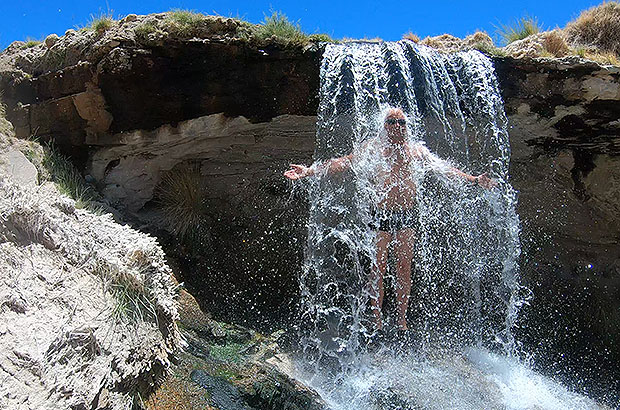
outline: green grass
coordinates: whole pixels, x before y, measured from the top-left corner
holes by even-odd
[[[100,34],[101,34],[110,29],[113,25],[115,20],[114,20],[112,11],[107,11],[109,12],[103,13],[103,12],[98,15],[91,15],[91,19],[87,27],[88,28]]]
[[[270,16],[266,16],[261,25],[258,26],[255,33],[256,37],[260,40],[274,39],[277,41],[295,45],[303,45],[309,42],[309,36],[303,33],[299,24],[291,22],[285,14],[276,11]]]
[[[117,322],[126,322],[135,323],[147,321],[157,321],[157,316],[154,304],[141,283],[127,275],[120,275],[110,284],[109,289],[114,299],[114,308],[112,312],[112,318]]]
[[[523,39],[533,34],[539,33],[541,31],[541,27],[536,17],[527,17],[527,16],[517,20],[512,24],[502,24],[497,28],[497,32],[504,44],[509,44],[515,41]]]
[[[154,24],[150,23],[144,23],[139,25],[133,30],[138,38],[144,39],[148,38],[148,35],[157,31],[158,30],[156,26]]]
[[[206,20],[206,16],[200,13],[188,10],[174,9],[168,15],[166,19],[166,25],[169,32],[185,37],[193,35],[196,31]]]
[[[42,43],[42,42],[43,41],[30,38],[27,38],[25,43],[20,47],[23,49],[25,49],[32,48]]]
[[[99,277],[103,281],[104,291],[110,293],[113,299],[114,304],[109,317],[117,323],[137,323],[147,321],[157,321],[157,315],[154,302],[140,277],[139,268],[137,266],[138,272],[126,271],[119,271],[118,268],[110,265],[104,261],[98,261],[93,271],[94,275]]]
[[[66,156],[60,153],[56,147],[51,144],[45,147],[45,154],[42,160],[42,164],[47,170],[51,179],[56,185],[59,191],[64,194],[75,200],[77,208],[86,208],[95,211],[99,211],[95,208],[90,206],[90,202],[97,198],[97,193],[91,186],[86,183],[79,172]]]

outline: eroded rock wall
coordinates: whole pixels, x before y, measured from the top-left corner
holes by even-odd
[[[145,394],[155,388],[167,372],[172,355],[180,348],[181,341],[176,322],[178,318],[175,285],[161,248],[154,238],[113,221],[111,215],[99,215],[77,208],[74,201],[60,194],[50,181],[39,186],[36,175],[25,167],[0,173],[0,347],[0,407],[10,409],[26,408],[49,409],[61,408],[124,409],[131,407],[138,394]],[[21,152],[4,144],[9,140],[0,134],[0,156],[10,164],[23,164],[26,159],[14,154]]]
[[[108,199],[140,219],[157,224],[155,192],[164,172],[183,166],[196,166],[207,182],[212,221],[211,255],[198,262],[183,257],[185,249],[170,239],[167,250],[177,255],[193,291],[208,307],[224,314],[253,315],[252,323],[269,315],[284,317],[291,313],[290,300],[296,300],[297,274],[301,267],[306,205],[280,176],[289,162],[309,163],[312,158],[319,87],[320,47],[289,49],[274,45],[260,49],[241,42],[201,39],[140,43],[127,32],[117,38],[107,34],[95,43],[97,50],[77,59],[70,53],[69,63],[47,71],[30,60],[1,73],[0,85],[5,91],[9,117],[22,137],[34,134],[53,139],[71,151]],[[620,81],[618,69],[574,58],[556,59],[494,59],[509,121],[512,150],[512,181],[518,192],[523,244],[522,275],[534,298],[525,312],[530,321],[523,337],[533,344],[538,339],[548,341],[549,363],[561,363],[558,353],[571,348],[584,363],[594,356],[606,361],[618,360],[620,249]],[[45,53],[54,56],[63,39]]]
[[[510,127],[512,183],[518,192],[518,213],[521,218],[523,255],[521,266],[523,281],[532,291],[532,301],[523,310],[521,334],[524,340],[537,351],[539,364],[565,377],[575,369],[579,369],[590,378],[607,380],[608,386],[590,385],[589,391],[618,390],[618,374],[614,364],[620,360],[620,218],[620,69],[567,58],[562,60],[533,60],[503,59],[495,63],[503,94]],[[583,378],[579,383],[588,384]]]

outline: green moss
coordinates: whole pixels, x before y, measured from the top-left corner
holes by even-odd
[[[232,382],[243,379],[243,375],[229,368],[220,368],[213,372],[213,376],[223,378],[231,382]]]
[[[540,32],[541,28],[538,22],[537,18],[525,16],[511,24],[502,24],[498,27],[497,31],[504,44],[509,44],[515,41],[523,39],[529,36]]]
[[[247,344],[241,343],[228,343],[224,345],[210,345],[210,356],[214,359],[227,362],[231,362],[236,364],[241,363],[243,357],[242,350],[247,347]]]

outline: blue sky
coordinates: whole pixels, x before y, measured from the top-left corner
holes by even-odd
[[[456,2],[441,0],[427,0],[423,2],[373,1],[335,1],[317,0],[310,2],[278,1],[207,1],[173,0],[142,1],[124,0],[76,1],[64,0],[46,1],[0,0],[0,49],[5,49],[13,40],[40,39],[51,33],[63,34],[69,28],[86,25],[92,16],[112,10],[115,17],[131,13],[142,14],[166,11],[176,8],[198,11],[208,14],[240,17],[258,24],[270,10],[283,11],[291,20],[300,22],[303,30],[309,33],[324,32],[334,37],[369,38],[380,37],[386,40],[397,40],[410,30],[422,37],[447,33],[461,37],[479,30],[484,30],[493,36],[499,23],[508,23],[523,15],[536,16],[544,28],[562,27],[569,21],[579,15],[580,11],[601,3],[603,1],[557,0],[523,0],[518,2],[481,0],[474,2]]]

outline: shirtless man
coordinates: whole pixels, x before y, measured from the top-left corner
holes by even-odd
[[[375,328],[381,331],[383,324],[381,313],[384,295],[383,279],[387,269],[389,244],[393,243],[396,256],[396,283],[397,319],[400,330],[408,330],[406,317],[411,289],[411,269],[418,216],[414,173],[417,167],[428,166],[450,177],[457,177],[487,189],[495,187],[498,183],[484,174],[475,176],[465,173],[434,156],[422,143],[412,143],[407,141],[407,129],[405,115],[400,108],[392,108],[387,113],[384,124],[385,133],[365,143],[361,150],[339,158],[332,159],[320,166],[314,165],[310,167],[292,164],[290,169],[283,174],[288,178],[294,180],[314,175],[318,172],[336,173],[341,172],[351,167],[361,154],[370,152],[381,156],[385,165],[377,172],[378,190],[380,199],[377,205],[376,220],[370,227],[377,230],[376,243],[376,264],[372,271],[370,283],[370,300]]]

